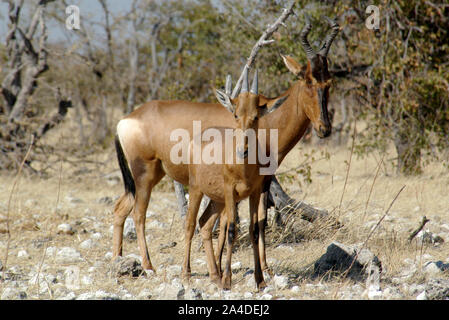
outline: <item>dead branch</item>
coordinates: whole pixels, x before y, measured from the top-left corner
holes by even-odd
[[[245,71],[248,68],[248,72],[254,62],[257,55],[259,51],[263,46],[268,45],[274,42],[276,40],[269,39],[274,32],[278,29],[280,25],[285,25],[286,20],[293,12],[293,7],[296,1],[291,1],[288,7],[283,9],[283,12],[279,18],[264,31],[262,35],[256,43],[252,49],[249,57],[235,86],[231,97],[234,98],[237,96],[240,89]]]
[[[411,242],[416,236],[424,227],[426,224],[426,223],[430,221],[430,219],[427,219],[426,216],[423,216],[422,220],[419,226],[416,230],[411,233],[408,239],[409,242]]]

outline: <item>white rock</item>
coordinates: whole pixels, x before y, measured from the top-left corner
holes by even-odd
[[[57,226],[57,233],[60,234],[66,234],[70,235],[74,234],[74,231],[71,225],[66,223],[64,223]]]
[[[185,294],[185,299],[192,300],[203,300],[203,292],[200,290],[196,288],[189,288]]]
[[[300,293],[300,287],[296,285],[292,287],[291,290],[292,293],[296,294]]]
[[[166,268],[166,272],[168,277],[171,278],[175,277],[180,275],[182,271],[182,266],[178,265],[171,265]]]
[[[74,263],[79,262],[83,259],[81,259],[81,255],[78,251],[73,248],[69,247],[64,247],[60,249],[59,249],[57,253],[56,254],[56,262],[61,263]]]
[[[1,296],[1,300],[9,300],[18,299],[19,295],[19,291],[15,288],[8,287],[4,289]]]
[[[72,204],[78,204],[84,202],[80,199],[69,195],[65,197],[66,201]]]
[[[178,299],[182,299],[184,295],[185,291],[183,285],[174,281],[174,283],[170,284],[164,283],[160,284],[154,291],[158,295],[160,299],[173,300]]]
[[[426,263],[423,269],[423,270],[426,274],[430,276],[434,276],[439,274],[442,272],[440,268],[439,268],[435,262],[430,262]]]
[[[77,297],[76,296],[76,300],[91,300],[95,299],[95,294],[91,292],[87,292],[82,294]]]
[[[20,250],[17,255],[18,258],[29,258],[29,256],[26,250]]]
[[[137,239],[137,235],[133,219],[129,217],[125,220],[125,222],[123,232],[124,237],[129,239],[133,240]]]
[[[250,292],[245,292],[244,294],[244,298],[247,299],[252,299],[253,298],[253,294]]]
[[[111,252],[107,252],[104,257],[106,258],[104,259],[111,260],[112,259],[113,253]]]
[[[76,294],[73,292],[69,292],[67,295],[57,298],[57,300],[75,300],[76,298]]]
[[[100,240],[102,238],[102,234],[98,232],[95,232],[97,233],[93,233],[91,236],[91,239],[96,240]]]
[[[194,264],[201,267],[202,266],[206,266],[206,261],[205,261],[202,259],[195,259],[193,262]]]
[[[419,294],[416,298],[416,300],[427,300],[427,297],[425,289],[424,291]]]
[[[81,280],[81,284],[88,286],[88,285],[92,285],[94,281],[93,280],[92,278],[86,275],[82,277]]]
[[[233,270],[237,270],[242,268],[242,263],[239,261],[236,262],[231,265],[231,269]]]
[[[262,300],[270,300],[272,299],[272,295],[267,293],[263,294],[260,298]]]
[[[228,291],[224,291],[222,292],[223,296],[223,299],[226,300],[241,300],[241,296],[238,292]]]
[[[368,292],[367,295],[369,300],[378,300],[382,298],[382,291],[376,286],[371,286],[368,288]]]
[[[64,280],[66,287],[70,290],[78,290],[80,285],[80,275],[79,268],[73,267],[67,267],[64,272]]]
[[[142,299],[150,299],[152,296],[152,292],[148,289],[147,288],[143,289],[138,295],[137,298]]]
[[[120,298],[118,296],[114,294],[108,293],[102,290],[99,290],[95,292],[95,299],[116,299]]]
[[[149,226],[147,227],[154,229],[166,229],[168,228],[168,224],[155,220],[153,221],[147,225]]]
[[[276,288],[281,290],[287,288],[289,283],[288,282],[288,278],[284,276],[280,275],[276,275],[273,277],[273,281]]]
[[[91,249],[96,246],[96,244],[92,239],[88,239],[86,240],[82,242],[81,241],[80,248],[81,248],[86,250]]]
[[[273,286],[269,285],[268,285],[263,289],[263,293],[272,293],[274,290]]]
[[[26,206],[24,207],[32,208],[36,207],[38,204],[39,203],[35,200],[33,199],[29,199],[27,200],[26,200],[24,204]]]

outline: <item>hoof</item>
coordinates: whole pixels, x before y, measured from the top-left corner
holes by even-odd
[[[229,276],[228,278],[224,277],[222,279],[221,286],[223,290],[230,290],[231,288],[231,279]]]
[[[266,281],[263,281],[257,284],[257,289],[258,293],[259,291],[263,291],[267,286],[268,285],[264,282]]]

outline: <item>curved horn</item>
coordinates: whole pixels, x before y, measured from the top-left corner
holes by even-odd
[[[253,80],[252,85],[250,92],[254,94],[258,94],[258,70],[256,69],[255,71]]]
[[[243,82],[242,87],[240,93],[243,93],[248,92],[249,83],[248,82],[248,68],[245,67],[244,74]]]
[[[232,79],[230,74],[228,74],[226,78],[225,91],[228,96],[230,96],[232,92]]]
[[[307,37],[312,27],[310,21],[310,19],[307,13],[304,14],[306,22],[306,23],[300,34],[300,41],[302,46],[306,53],[308,59],[310,60],[315,57],[316,53],[315,52],[310,45],[307,39]]]
[[[324,43],[322,47],[318,52],[321,56],[326,57],[327,57],[330,48],[332,43],[339,31],[339,26],[335,20],[333,20],[326,16],[324,16],[324,17],[330,25],[332,29],[332,32],[326,36]]]

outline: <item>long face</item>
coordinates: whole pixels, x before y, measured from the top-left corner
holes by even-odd
[[[328,65],[327,56],[332,43],[339,31],[339,25],[328,17],[324,17],[331,26],[331,32],[327,34],[321,49],[317,52],[310,46],[307,37],[312,27],[308,15],[305,13],[305,25],[301,32],[300,41],[308,60],[305,72],[303,72],[303,68],[291,57],[282,55],[285,64],[290,71],[296,75],[302,78],[300,81],[304,89],[304,94],[298,94],[298,104],[303,106],[303,109],[310,120],[317,134],[321,138],[327,137],[331,134],[332,126],[329,117],[328,109],[329,91],[331,83],[331,76],[328,70]]]
[[[249,92],[244,93],[240,93],[238,100],[235,106],[235,110],[233,113],[237,124],[236,129],[241,129],[235,131],[237,144],[236,149],[237,156],[238,156],[242,159],[248,158],[248,134],[250,129],[256,130],[258,127],[258,121],[261,113],[258,107],[259,101],[259,95]]]
[[[310,120],[317,134],[321,138],[328,137],[332,131],[332,126],[329,117],[328,107],[329,93],[331,82],[331,77],[327,67],[327,59],[318,54],[308,66],[305,77],[305,90],[307,97],[307,101],[304,101],[304,109],[306,114]],[[299,100],[298,103],[302,103]]]
[[[236,148],[236,155],[242,159],[248,158],[249,141],[248,136],[252,133],[247,131],[255,130],[254,131],[255,136],[257,136],[258,123],[259,119],[279,108],[288,97],[289,96],[285,96],[276,100],[272,107],[268,109],[267,105],[259,105],[259,94],[252,92],[241,92],[236,99],[230,99],[228,95],[220,90],[216,90],[216,95],[220,103],[230,111],[233,113],[236,123],[236,127],[235,134],[237,143]]]

